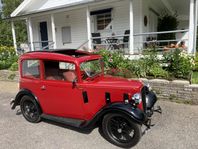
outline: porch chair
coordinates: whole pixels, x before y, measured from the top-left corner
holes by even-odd
[[[123,50],[125,48],[129,48],[129,40],[130,30],[125,30],[124,35],[128,35],[129,36],[124,36],[123,39],[122,46]]]
[[[97,45],[100,45],[102,44],[101,35],[100,33],[92,33],[92,37],[95,37],[95,39],[92,40],[93,44],[96,44],[96,45],[94,45],[94,49],[97,49]],[[99,38],[96,38],[97,36]]]

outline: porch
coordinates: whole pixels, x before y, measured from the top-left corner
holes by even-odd
[[[190,0],[190,2],[182,0],[183,5],[177,6],[177,1],[166,0],[149,0],[149,2],[145,0],[125,0],[121,1],[117,0],[112,0],[108,1],[103,1],[91,3],[50,11],[42,12],[38,14],[33,14],[23,17],[27,22],[29,41],[27,50],[57,49],[64,48],[81,49],[85,50],[96,49],[104,49],[123,52],[125,54],[140,54],[144,50],[151,48],[156,48],[159,52],[163,52],[163,51],[181,47],[186,49],[190,55],[191,54],[195,53],[196,46],[197,18],[197,0]],[[175,30],[157,31],[158,23],[158,18],[163,11],[165,10],[172,15],[177,11],[178,14],[179,27]],[[174,39],[159,40],[158,35],[166,35],[168,34],[176,34]],[[15,48],[17,48],[15,35],[14,18],[13,20],[12,27],[13,37]]]

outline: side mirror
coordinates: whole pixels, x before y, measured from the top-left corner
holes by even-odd
[[[72,82],[72,88],[75,88],[77,85],[77,78],[75,78]]]

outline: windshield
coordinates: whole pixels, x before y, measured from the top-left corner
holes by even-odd
[[[97,75],[102,73],[101,60],[99,59],[95,60],[88,61],[81,63],[80,67],[81,71],[81,75],[83,80],[86,80],[87,78],[91,78],[95,76],[97,76]]]

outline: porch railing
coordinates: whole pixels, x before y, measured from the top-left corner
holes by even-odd
[[[188,41],[188,29],[184,29],[186,30],[177,30],[160,32],[156,32],[138,33],[134,34],[134,52],[137,54],[139,54],[143,52],[143,50],[146,50],[151,48],[155,48],[158,52],[162,52],[166,50],[170,50],[175,48],[177,47],[181,47],[181,43],[183,44],[182,46],[186,46]],[[105,36],[97,37],[93,37],[91,38],[92,42],[92,45],[94,49],[101,49],[103,48],[109,50],[115,50],[125,53],[123,54],[128,54],[130,49],[129,48],[129,42],[130,34],[123,34],[121,35]],[[176,34],[176,38],[174,39],[170,39],[162,40],[158,39],[159,34],[160,35],[173,34],[173,33]],[[126,37],[128,38],[128,41],[126,42],[125,43],[123,39]]]
[[[52,41],[35,41],[34,43],[33,41],[34,49],[35,51],[42,50],[53,49],[54,47],[54,42]]]

